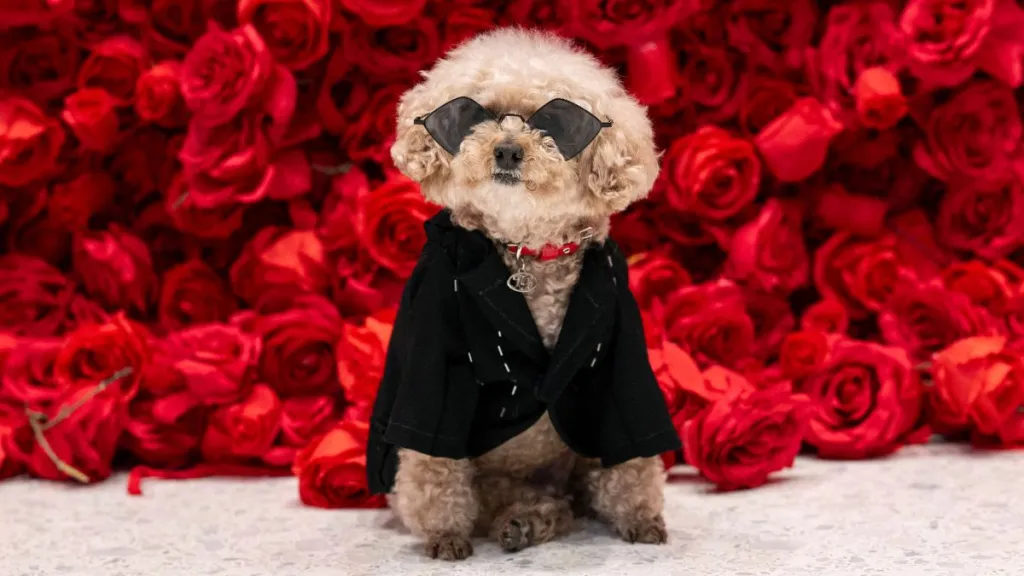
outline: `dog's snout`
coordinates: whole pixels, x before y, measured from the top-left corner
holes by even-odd
[[[494,154],[496,163],[498,168],[506,170],[513,170],[518,168],[523,159],[523,147],[513,142],[503,142],[494,147]]]

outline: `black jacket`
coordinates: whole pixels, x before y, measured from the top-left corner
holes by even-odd
[[[434,456],[457,459],[480,456],[529,428],[548,410],[556,430],[568,447],[582,456],[599,458],[604,467],[681,448],[680,443],[650,365],[638,307],[628,288],[627,264],[613,241],[587,249],[580,279],[571,297],[558,342],[550,355],[544,346],[524,297],[506,286],[509,273],[492,241],[483,235],[453,225],[446,210],[426,222],[427,242],[402,296],[372,417],[367,457],[368,484],[374,494],[391,491],[397,464],[398,446]]]

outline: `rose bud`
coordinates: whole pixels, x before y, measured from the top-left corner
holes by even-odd
[[[870,68],[863,71],[858,78],[854,89],[856,100],[856,106],[861,123],[868,128],[884,130],[894,126],[907,112],[907,104],[898,80],[891,72],[883,68]]]

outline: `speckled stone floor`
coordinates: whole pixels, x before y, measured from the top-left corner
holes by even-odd
[[[245,480],[147,481],[142,498],[126,496],[124,476],[96,486],[83,487],[19,480],[0,483],[0,576],[182,576],[205,575],[244,576],[480,575],[495,576],[544,574],[615,575],[859,576],[864,575],[1021,576],[1024,570],[1024,453],[978,454],[951,445],[910,448],[883,461],[840,463],[804,459],[772,485],[749,492],[715,494],[682,470],[668,487],[669,546],[632,546],[615,540],[601,525],[589,524],[566,540],[507,556],[490,543],[478,543],[475,557],[461,564],[445,564],[421,558],[416,541],[397,527],[387,511],[326,511],[302,507],[297,500],[295,479]]]

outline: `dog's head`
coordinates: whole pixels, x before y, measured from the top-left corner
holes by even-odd
[[[564,221],[605,218],[647,195],[658,171],[652,128],[645,110],[622,87],[614,72],[562,39],[548,34],[517,29],[505,29],[483,34],[457,47],[423,76],[423,81],[403,95],[398,108],[397,139],[390,152],[398,169],[419,183],[426,199],[454,210],[468,209],[500,222],[505,230],[539,220]]]

